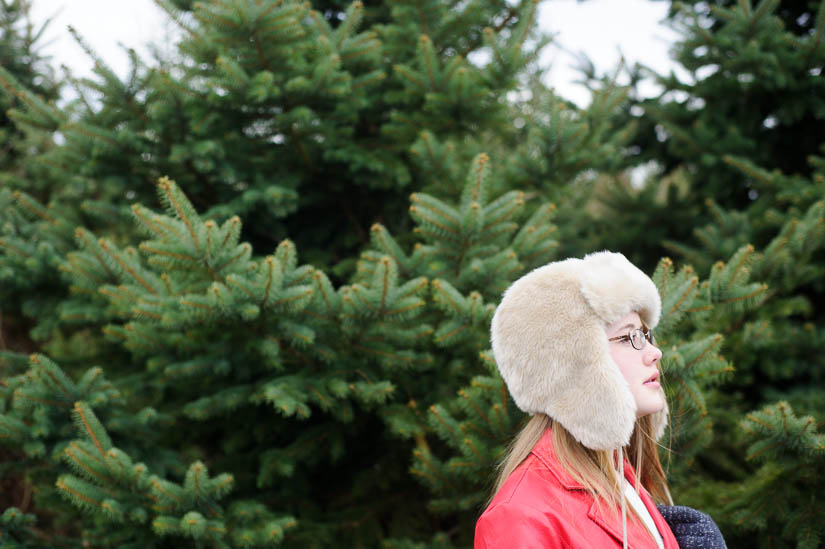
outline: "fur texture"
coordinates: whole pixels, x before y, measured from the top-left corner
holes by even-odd
[[[636,419],[636,406],[628,385],[610,354],[605,326],[635,310],[649,328],[653,328],[658,324],[661,308],[660,296],[652,280],[619,253],[598,252],[579,259],[573,258],[551,263],[528,273],[513,283],[505,292],[492,320],[491,335],[493,352],[501,374],[517,406],[527,413],[544,413],[559,422],[584,446],[597,450],[614,449],[628,444]],[[666,409],[654,416],[654,435],[657,439],[663,434],[668,415]]]

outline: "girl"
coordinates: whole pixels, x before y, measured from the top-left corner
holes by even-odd
[[[512,444],[502,463],[493,498],[476,524],[475,548],[603,548],[678,549],[677,539],[653,501],[672,503],[666,480],[658,455],[657,442],[664,432],[668,412],[658,367],[662,355],[651,334],[660,319],[661,301],[654,283],[620,253],[598,252],[582,258],[550,263],[525,275],[509,287],[495,313],[491,328],[493,353],[502,376],[517,406],[533,416]]]

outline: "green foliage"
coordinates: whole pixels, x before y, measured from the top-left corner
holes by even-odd
[[[681,3],[671,13],[684,34],[675,53],[694,78],[658,77],[667,90],[659,98],[637,101],[638,67],[621,87],[619,73],[590,83],[595,94],[588,108],[577,109],[546,87],[534,60],[547,39],[535,30],[536,2],[296,2],[159,1],[184,32],[174,57],[148,62],[131,53],[131,74],[121,79],[76,35],[96,65],[93,80],[66,79],[79,95],[65,106],[55,106],[52,84],[40,88],[25,63],[35,36],[20,39],[19,3],[2,3],[0,46],[14,53],[0,68],[1,99],[10,108],[0,130],[14,154],[0,158],[0,473],[3,483],[0,545],[14,547],[462,547],[471,545],[473,525],[491,487],[493,469],[524,418],[509,398],[488,348],[490,320],[501,293],[516,277],[551,260],[604,248],[620,250],[654,276],[665,311],[657,333],[671,418],[664,456],[676,501],[710,511],[733,546],[814,547],[821,543],[820,486],[824,326],[822,322],[825,154],[819,133],[825,2],[798,9],[786,2]]]
[[[17,102],[21,95],[33,96],[20,89],[24,86],[47,100],[55,100],[59,90],[51,70],[40,53],[38,43],[49,22],[36,29],[30,20],[31,1],[25,0],[3,0],[0,4],[0,72],[0,86],[12,93],[0,94],[0,167],[4,172],[0,178],[0,183],[20,176],[20,160],[26,155],[25,147],[43,146],[34,142],[24,142],[24,135],[15,125],[7,113]]]
[[[746,416],[741,425],[748,440],[747,459],[762,464],[755,475],[744,483],[729,505],[735,511],[734,520],[743,527],[769,539],[781,537],[784,543],[791,541],[798,547],[818,547],[823,540],[821,495],[822,487],[821,471],[825,447],[825,436],[817,432],[817,421],[812,417],[797,417],[787,402],[780,402]],[[804,505],[798,505],[800,493],[810,493]]]
[[[31,532],[27,530],[35,523],[35,518],[33,515],[24,513],[15,507],[8,507],[0,516],[0,547],[15,547],[15,543],[20,543],[22,538],[31,536]]]
[[[152,473],[151,466],[133,460],[127,452],[115,447],[107,429],[89,404],[81,400],[71,403],[72,399],[85,398],[113,414],[124,413],[122,407],[112,406],[120,396],[103,377],[99,368],[92,369],[77,383],[73,382],[60,367],[42,355],[31,356],[30,374],[12,380],[8,387],[13,390],[11,414],[1,417],[4,442],[22,446],[32,458],[51,463],[50,469],[62,470],[55,483],[56,490],[66,501],[94,517],[98,532],[107,542],[137,547],[154,547],[153,535],[173,535],[208,541],[227,548],[226,538],[237,539],[239,548],[253,544],[273,545],[282,539],[284,531],[296,525],[292,517],[275,515],[260,504],[254,505],[239,500],[227,514],[219,503],[232,489],[234,477],[226,472],[211,478],[203,463],[196,461],[189,466],[181,482],[171,481]],[[11,507],[3,516],[4,525],[10,528],[12,539],[16,539],[20,530],[32,525],[35,518]],[[151,462],[158,463],[149,443],[140,450]],[[117,416],[107,414],[113,427],[118,427]],[[79,433],[80,438],[68,439],[73,433]],[[138,418],[155,414],[137,413]]]
[[[688,99],[665,99],[656,104],[652,101],[645,105],[646,113],[667,135],[660,145],[648,149],[647,155],[682,159],[693,167],[707,197],[711,197],[726,207],[745,208],[755,193],[773,195],[777,190],[762,187],[758,178],[743,178],[727,159],[735,157],[758,162],[769,159],[770,167],[790,175],[810,176],[807,157],[819,148],[821,141],[813,129],[825,116],[821,91],[823,83],[819,73],[825,54],[823,6],[821,2],[795,3],[763,0],[753,7],[751,2],[725,2],[712,6],[674,2],[675,19],[683,30],[683,38],[676,46],[675,57],[695,79],[695,84],[684,82],[674,75],[660,78],[668,90],[680,90],[689,94]]]

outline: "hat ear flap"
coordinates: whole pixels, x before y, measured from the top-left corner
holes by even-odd
[[[663,393],[662,399],[664,403],[663,409],[653,414],[651,419],[652,429],[651,435],[656,443],[660,440],[664,434],[668,421],[669,413],[669,409],[666,398],[665,398]]]
[[[544,413],[560,423],[577,440],[588,448],[599,450],[613,449],[627,444],[635,424],[636,405],[626,381],[610,355],[604,324],[580,291],[580,260],[567,260],[536,269],[515,282],[506,292],[493,318],[491,330],[493,352],[500,372],[517,406],[527,413]]]
[[[562,392],[561,397],[547,403],[550,416],[558,420],[578,442],[593,450],[611,450],[628,444],[635,426],[636,416],[636,404],[627,382],[610,354],[606,334],[600,322],[594,321],[592,326],[582,334],[583,339],[572,353],[576,358],[568,362],[569,366],[577,370],[575,378]]]

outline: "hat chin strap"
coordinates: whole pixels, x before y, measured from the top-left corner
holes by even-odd
[[[623,461],[624,463],[623,448],[620,446],[618,455],[619,459],[619,470],[620,476],[619,480],[621,497],[622,528],[623,545],[623,549],[627,549],[628,545],[627,540],[626,505],[624,490],[624,485],[625,479]]]

